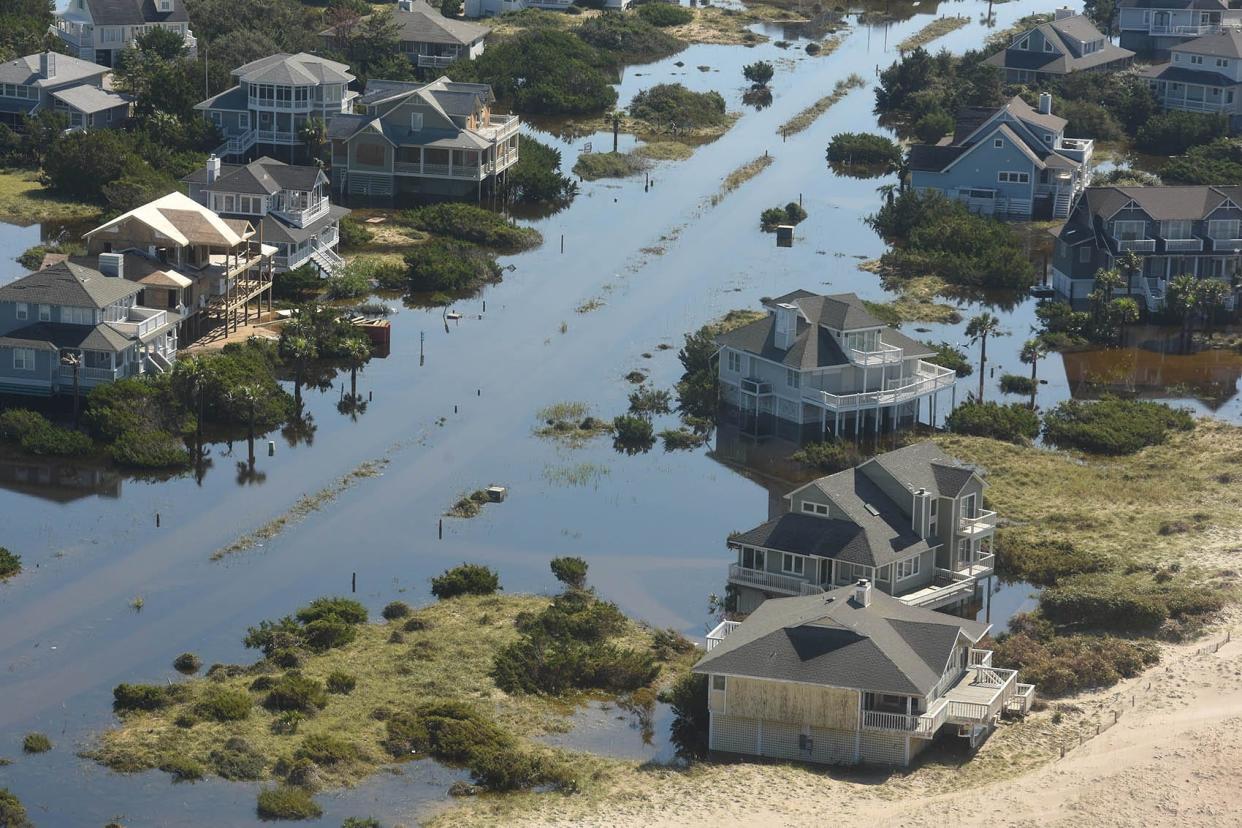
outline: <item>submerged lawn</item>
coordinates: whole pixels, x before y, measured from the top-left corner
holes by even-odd
[[[532,596],[455,597],[415,611],[411,617],[360,626],[356,640],[340,648],[306,656],[299,668],[303,675],[324,682],[334,670],[356,676],[356,687],[347,694],[329,694],[327,707],[299,722],[294,733],[277,733],[279,716],[259,706],[266,693],[248,689],[258,677],[281,675],[284,671],[265,663],[250,667],[216,668],[212,676],[187,680],[185,697],[165,709],[125,713],[118,727],[106,732],[91,757],[118,771],[141,771],[189,759],[201,765],[208,775],[217,772],[211,755],[232,739],[241,738],[263,759],[262,779],[279,779],[278,763],[288,766],[308,738],[330,736],[350,743],[354,757],[318,766],[318,780],[324,787],[351,785],[393,761],[383,745],[387,714],[427,701],[468,701],[504,730],[520,738],[566,728],[573,701],[537,696],[511,696],[499,690],[489,674],[496,651],[520,637],[513,623],[520,612],[538,612],[549,605],[550,599]],[[192,714],[209,689],[219,687],[248,693],[254,702],[248,718],[235,722],[198,721],[190,727],[178,726],[177,719]],[[651,632],[633,621],[616,644],[650,648]],[[575,759],[575,766],[584,773],[605,763]],[[405,630],[410,618],[416,619],[424,629]]]

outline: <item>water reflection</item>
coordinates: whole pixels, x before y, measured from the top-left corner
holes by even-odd
[[[1170,353],[1164,346],[1171,340],[1157,338],[1159,329],[1148,329],[1147,334],[1152,338],[1144,339],[1139,347],[1086,351],[1060,354],[1072,397],[1090,399],[1106,394],[1118,394],[1146,399],[1173,399],[1194,398],[1214,412],[1237,395],[1239,379],[1242,375],[1242,355],[1228,350],[1205,350],[1191,354]]]
[[[743,93],[742,100],[746,105],[751,107],[756,111],[761,111],[771,105],[773,101],[773,96],[771,91],[768,87],[751,88]]]
[[[105,464],[79,460],[66,460],[6,453],[0,454],[0,488],[55,502],[66,503],[89,497],[119,498],[122,490],[122,475]]]

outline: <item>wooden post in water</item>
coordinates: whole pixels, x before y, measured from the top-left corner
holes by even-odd
[[[439,539],[443,539],[443,521],[441,517],[438,526],[438,535]]]
[[[561,234],[560,241],[560,253],[563,254],[564,252],[564,234]]]
[[[351,578],[351,593],[356,593],[356,572],[353,572]]]

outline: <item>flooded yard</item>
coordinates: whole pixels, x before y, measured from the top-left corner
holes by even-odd
[[[206,474],[155,481],[102,469],[0,457],[0,543],[22,556],[26,571],[0,589],[0,756],[15,759],[0,775],[40,824],[244,824],[254,819],[255,785],[214,781],[171,787],[166,774],[118,775],[74,755],[111,723],[111,688],[119,682],[174,680],[173,657],[192,650],[208,663],[252,660],[240,643],[246,628],[326,594],[347,594],[356,575],[357,595],[374,613],[391,600],[428,601],[428,578],[464,560],[494,566],[507,591],[553,592],[549,558],[582,555],[598,592],[633,616],[701,638],[708,624],[707,596],[724,588],[727,534],[766,519],[770,499],[794,487],[787,466],[763,463],[722,436],[698,450],[624,456],[603,436],[574,449],[534,436],[537,410],[556,402],[584,402],[606,419],[625,410],[629,371],[643,370],[652,385],[669,389],[682,373],[676,355],[683,334],[726,312],[799,287],[886,299],[877,278],[857,266],[885,249],[862,219],[879,206],[876,188],[891,180],[834,176],[823,155],[833,133],[876,129],[872,108],[875,71],[896,59],[894,44],[928,23],[935,5],[925,4],[911,20],[855,28],[830,57],[809,57],[793,31],[778,27],[767,34],[791,39],[790,48],[697,45],[658,63],[627,69],[619,87],[621,105],[649,84],[677,81],[697,90],[716,89],[742,117],[731,130],[684,161],[655,163],[647,191],[643,176],[586,183],[570,208],[532,222],[546,240],[540,249],[500,259],[514,269],[477,297],[454,304],[462,319],[446,323],[439,310],[400,309],[392,318],[391,355],[371,362],[357,381],[371,403],[353,419],[336,411],[343,377],[327,392],[304,391],[314,428],[312,438],[292,441],[274,433],[275,455],[260,454],[257,475],[244,474],[245,445],[216,444]],[[354,814],[411,822],[446,799],[445,790],[462,775],[424,760],[376,777],[355,789],[319,796],[328,826]],[[665,759],[668,711],[658,707],[652,746],[612,712],[589,706],[559,743],[591,751],[623,729],[627,757]],[[213,561],[211,555],[371,460],[389,460],[381,475],[359,481],[254,548]],[[1027,372],[1016,356],[1036,321],[1032,298],[998,309],[1009,335],[989,342],[990,373]],[[1040,365],[1040,404],[1046,407],[1079,392],[1082,377],[1118,364],[1115,353],[1101,366],[1074,367],[1088,356],[1052,357]],[[783,141],[776,127],[821,97],[851,71],[868,78],[806,130]],[[1236,371],[1211,369],[1219,388],[1203,400],[1191,379],[1176,402],[1237,420]],[[809,215],[786,250],[757,227],[761,209],[801,199]],[[772,105],[758,111],[743,106],[741,65],[760,59],[776,63]],[[489,482],[509,486],[509,497],[470,520],[439,519],[460,495]],[[932,44],[958,50],[979,46],[987,2],[940,4],[975,21]],[[22,272],[11,258],[40,239],[41,229],[0,226],[0,282]],[[767,151],[774,163],[730,194],[714,199],[726,174]],[[611,149],[610,132],[568,140],[535,132],[561,150],[568,171],[587,142]],[[995,594],[992,621],[1033,605],[1029,586]],[[964,344],[964,324],[907,326],[912,336]],[[57,747],[40,756],[20,756],[22,734],[34,729],[48,733]],[[994,7],[998,27],[1045,7],[1029,0]],[[959,401],[978,380],[959,380]],[[590,466],[587,477],[556,471]]]

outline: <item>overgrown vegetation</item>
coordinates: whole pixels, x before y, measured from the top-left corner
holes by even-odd
[[[615,64],[636,64],[653,62],[681,51],[687,44],[676,37],[662,30],[661,26],[676,25],[668,22],[658,25],[642,14],[623,14],[607,13],[586,19],[574,32],[579,39],[603,53]]]
[[[477,206],[455,202],[444,202],[407,211],[401,214],[402,220],[415,228],[442,236],[489,247],[505,253],[513,253],[533,248],[542,243],[542,237],[537,230],[512,224],[499,214]]]
[[[824,441],[807,443],[791,455],[791,459],[803,465],[825,474],[832,474],[857,465],[867,459],[865,454],[853,443],[845,441]]]
[[[30,454],[53,456],[78,456],[90,453],[94,444],[86,435],[76,431],[54,425],[42,415],[32,410],[16,408],[0,412],[0,439],[14,444]]]
[[[1115,455],[1132,454],[1146,447],[1164,443],[1173,432],[1192,430],[1195,426],[1194,417],[1187,411],[1156,402],[1107,398],[1096,401],[1067,400],[1059,404],[1044,416],[1043,434],[1046,441],[1063,448],[1072,448],[1096,454]]]
[[[484,565],[464,563],[433,578],[431,582],[431,593],[439,599],[447,599],[465,595],[492,595],[501,589],[498,573]]]
[[[945,424],[946,429],[958,434],[992,438],[1017,443],[1027,442],[1039,435],[1039,416],[1027,406],[1017,403],[1006,405],[990,401],[980,403],[970,399],[959,405],[946,417]]]
[[[640,18],[654,26],[662,28],[666,27],[684,25],[694,19],[694,14],[690,9],[677,5],[666,3],[646,3],[635,8],[635,12]]]
[[[1172,184],[1223,185],[1242,183],[1242,141],[1230,138],[1219,138],[1208,143],[1188,148],[1183,156],[1169,159],[1160,169],[1162,179]]]
[[[645,170],[648,165],[643,159],[631,153],[604,152],[600,153],[584,153],[580,155],[572,170],[575,174],[586,180],[597,180],[603,178],[620,178],[629,176]]]
[[[899,51],[906,52],[925,45],[949,33],[965,26],[971,22],[971,18],[966,16],[946,16],[935,19],[913,34],[899,42],[897,47]]]
[[[967,377],[973,373],[973,367],[967,354],[959,348],[948,342],[943,341],[939,343],[925,342],[924,344],[933,349],[935,354],[925,360],[935,365],[954,371],[957,377]]]
[[[719,347],[715,342],[718,336],[761,319],[764,315],[763,311],[734,310],[719,319],[685,335],[685,341],[677,356],[683,367],[683,373],[675,388],[678,401],[678,410],[684,420],[691,426],[715,423],[719,393],[716,357]]]
[[[903,161],[903,153],[900,145],[886,136],[872,133],[837,133],[831,140],[827,149],[827,157],[830,163],[844,171],[851,171],[856,167],[870,175],[881,175],[895,171],[900,167]]]
[[[728,118],[724,98],[715,91],[695,92],[678,83],[656,85],[640,91],[633,98],[628,108],[630,116],[651,126],[659,132],[675,125],[679,132],[718,127],[726,123]]]
[[[851,90],[865,86],[867,82],[857,73],[852,73],[844,79],[837,81],[832,92],[798,113],[792,118],[781,125],[777,130],[779,134],[786,136],[799,133],[810,127],[819,117],[848,94]]]
[[[303,788],[291,785],[280,785],[272,788],[265,788],[259,792],[257,800],[257,813],[260,818],[266,820],[295,820],[316,819],[323,815],[322,809],[314,801],[310,793]]]
[[[28,819],[27,811],[17,796],[6,788],[0,788],[0,826],[7,828],[27,828],[31,824]]]
[[[523,135],[519,160],[506,173],[506,184],[510,199],[518,203],[550,206],[558,209],[567,205],[577,193],[577,185],[561,172],[561,152],[531,137]]]
[[[452,239],[435,238],[425,243],[417,245],[404,255],[407,268],[407,288],[413,292],[456,292],[475,291],[487,284],[500,281],[502,269],[493,256],[482,248],[472,244]]]
[[[808,217],[807,211],[797,202],[789,202],[783,207],[774,207],[765,209],[760,215],[760,226],[766,232],[774,232],[779,225],[797,225]]]
[[[0,583],[18,574],[22,571],[21,557],[4,547],[0,547]]]

